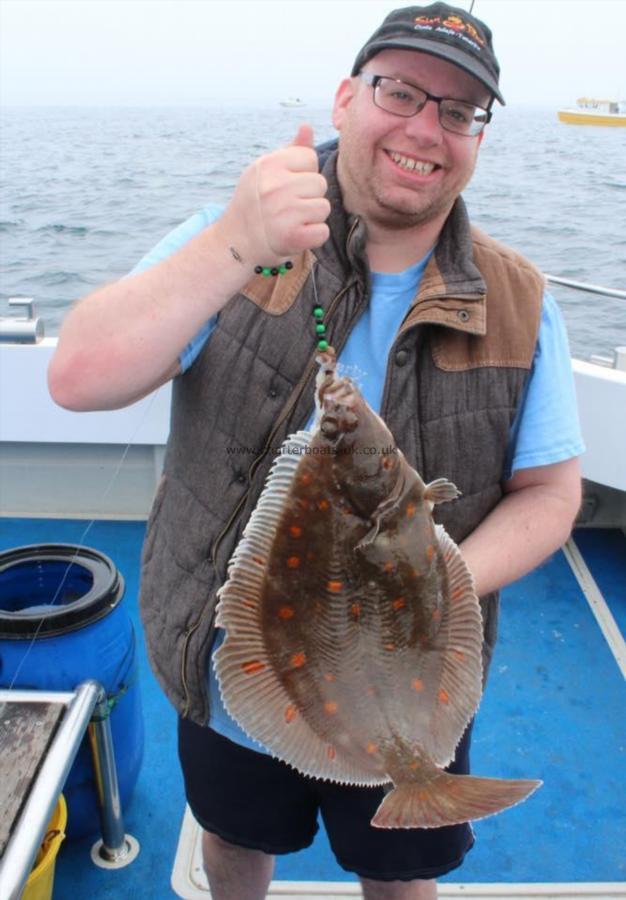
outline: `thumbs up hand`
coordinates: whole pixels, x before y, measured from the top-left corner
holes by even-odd
[[[328,239],[329,231],[326,220],[330,212],[330,202],[326,199],[327,183],[318,170],[318,159],[314,149],[312,127],[301,123],[293,140],[288,146],[261,157],[255,161],[242,173],[231,201],[217,224],[247,262],[268,266],[278,265],[287,258],[322,245]]]

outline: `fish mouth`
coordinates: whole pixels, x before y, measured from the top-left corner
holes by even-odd
[[[435,171],[442,168],[439,164],[428,160],[423,160],[411,155],[402,153],[392,150],[385,150],[386,155],[396,166],[405,171],[424,176],[429,176]]]
[[[317,411],[314,429],[319,428],[323,435],[332,440],[345,433],[353,431],[358,424],[358,417],[355,411],[355,407],[358,397],[355,387],[351,380],[345,377],[339,377],[337,373],[337,361],[334,349],[331,347],[319,353],[316,359],[320,367],[316,378],[316,407]]]

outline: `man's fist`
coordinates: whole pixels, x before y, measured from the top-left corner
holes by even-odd
[[[286,258],[322,245],[330,235],[326,220],[330,212],[330,204],[325,195],[327,188],[326,179],[318,172],[318,159],[313,146],[313,132],[309,125],[301,124],[290,145],[259,158],[242,173],[230,203],[219,221],[226,231],[229,241],[246,261],[259,265],[277,265]]]

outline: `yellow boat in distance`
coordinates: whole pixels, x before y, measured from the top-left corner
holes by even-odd
[[[558,117],[561,122],[578,125],[613,126],[626,126],[626,101],[604,100],[583,97],[578,99],[576,108],[567,108],[558,110]]]

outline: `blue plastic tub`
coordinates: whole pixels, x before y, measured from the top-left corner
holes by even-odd
[[[144,734],[133,625],[122,603],[124,584],[122,576],[109,558],[94,549],[65,544],[40,544],[16,548],[0,553],[0,686],[48,690],[72,690],[82,681],[93,677],[104,686],[111,708],[110,719],[122,805],[128,804],[138,776],[143,755]],[[90,747],[85,738],[68,777],[64,791],[68,808],[67,837],[74,838],[96,833],[100,826]]]

